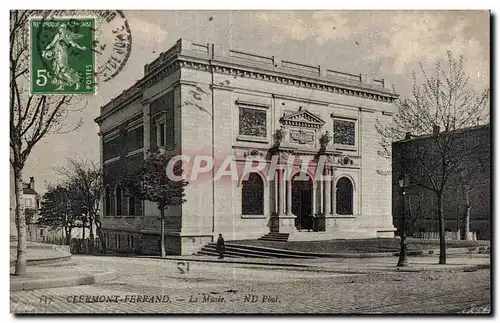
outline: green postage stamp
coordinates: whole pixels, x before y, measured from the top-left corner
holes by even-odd
[[[96,92],[95,71],[95,52],[93,48],[95,25],[95,19],[72,17],[70,18],[54,18],[50,19],[36,18],[31,19],[30,24],[31,56],[31,93],[36,94],[92,94]]]

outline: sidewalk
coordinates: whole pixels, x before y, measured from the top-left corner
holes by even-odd
[[[55,263],[70,260],[71,258],[71,254],[66,246],[53,245],[34,242],[27,242],[27,261],[28,265]],[[15,261],[17,257],[17,242],[13,240],[10,244],[10,262],[11,266],[15,265]]]
[[[110,280],[117,278],[115,270],[108,270],[104,268],[89,265],[78,262],[66,262],[58,264],[31,266],[27,266],[27,276],[19,277],[12,275],[13,271],[11,268],[10,283],[10,291],[30,290],[48,288],[63,287],[92,284]]]
[[[439,255],[429,255],[417,257],[409,257],[409,267],[397,267],[398,257],[355,258],[340,258],[296,259],[242,258],[231,258],[217,259],[217,257],[205,256],[168,256],[165,260],[191,261],[213,263],[228,263],[254,265],[276,267],[292,267],[297,270],[309,270],[335,272],[350,273],[362,273],[382,271],[383,272],[403,272],[426,271],[463,271],[490,268],[490,254],[450,254],[447,258],[447,265],[438,265]]]
[[[17,245],[14,240],[10,246],[10,291],[30,290],[46,288],[63,287],[96,283],[116,278],[116,272],[102,268],[85,264],[71,260],[71,253],[63,246],[31,242],[28,242],[27,257],[27,276],[19,277],[12,274],[15,272],[15,261],[17,257]]]

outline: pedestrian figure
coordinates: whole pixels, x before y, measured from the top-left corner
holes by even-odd
[[[216,251],[219,255],[218,259],[223,259],[224,257],[225,248],[225,244],[224,240],[221,233],[220,235],[219,233],[219,237],[217,241],[216,247]]]

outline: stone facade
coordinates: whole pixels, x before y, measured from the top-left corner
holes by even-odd
[[[491,127],[487,124],[457,131],[453,134],[457,151],[455,158],[460,158],[460,165],[470,179],[465,187],[461,182],[458,170],[452,173],[445,189],[443,202],[445,219],[445,231],[455,233],[460,230],[463,240],[466,227],[467,195],[469,195],[470,209],[469,232],[475,232],[477,239],[490,239],[491,192],[491,145],[490,141]],[[407,196],[405,208],[411,208],[411,213],[407,215],[411,220],[407,222],[407,234],[422,236],[426,233],[439,232],[439,226],[437,212],[437,199],[435,193],[421,186],[411,187],[411,195]],[[393,143],[393,204],[394,226],[400,227],[402,200],[397,181],[402,167],[398,156],[403,150],[419,148],[426,152],[432,151],[433,136],[423,136]],[[408,169],[408,173],[412,173],[412,169]]]
[[[132,169],[149,150],[166,149],[190,156],[209,156],[219,165],[227,155],[234,156],[239,169],[249,157],[264,159],[269,165],[272,158],[279,156],[279,164],[275,175],[266,181],[268,169],[264,169],[247,181],[203,179],[191,180],[186,188],[186,202],[181,206],[169,208],[166,213],[167,254],[192,254],[222,233],[226,240],[257,238],[271,231],[291,233],[290,240],[315,239],[392,237],[394,233],[391,211],[391,178],[380,174],[379,169],[391,169],[391,162],[377,154],[380,139],[374,126],[377,120],[383,123],[392,121],[395,95],[385,86],[384,81],[365,76],[335,72],[320,66],[311,66],[234,50],[214,44],[196,44],[182,38],[170,49],[144,68],[144,77],[101,109],[101,114],[96,120],[100,127],[101,159],[107,191],[103,204],[103,225],[108,246],[112,249],[159,252],[159,212],[152,203],[135,201],[131,212],[127,198],[115,198],[117,192],[114,181],[121,172]],[[327,161],[321,176],[308,175],[303,183],[290,181],[297,173],[297,158],[294,165],[285,163],[291,155],[311,159],[313,166],[320,158]],[[306,226],[305,215],[317,215],[315,232],[303,232]],[[257,204],[244,202],[256,194],[261,197]]]

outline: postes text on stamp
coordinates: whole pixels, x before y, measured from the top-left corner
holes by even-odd
[[[72,17],[66,18],[58,17],[49,19],[37,18],[31,19],[30,26],[31,58],[31,93],[36,94],[92,94],[96,92],[95,71],[95,53],[92,49],[94,42],[95,18],[82,18]]]

